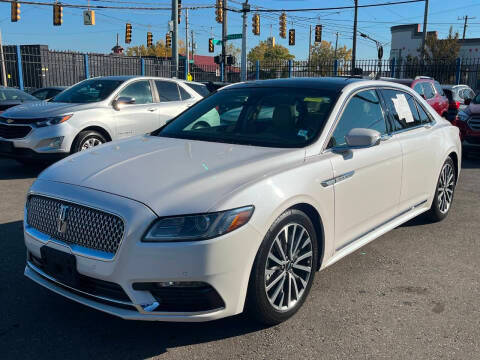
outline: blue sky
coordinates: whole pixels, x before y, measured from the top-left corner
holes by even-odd
[[[22,4],[21,9],[21,20],[16,23],[10,23],[10,3],[0,3],[0,10],[4,17],[0,17],[0,26],[5,44],[46,44],[51,49],[108,53],[115,43],[117,32],[123,47],[125,23],[129,22],[133,24],[132,45],[145,44],[147,31],[152,31],[155,40],[164,39],[170,17],[169,11],[96,10],[96,26],[83,26],[82,9],[64,8],[64,24],[60,27],[54,27],[52,23],[52,7]],[[307,56],[309,25],[320,24],[324,26],[323,39],[335,43],[335,32],[339,32],[339,45],[351,47],[352,39],[353,9],[332,11],[300,12],[287,14],[287,28],[296,28],[296,45],[288,48],[299,59],[305,59]],[[359,30],[384,43],[387,57],[389,53],[390,27],[394,25],[423,22],[424,2],[373,8],[359,9]],[[466,15],[478,17],[472,20],[467,32],[467,37],[480,37],[480,0],[463,0],[459,2],[440,0],[430,0],[429,31],[437,30],[441,37],[447,35],[450,25],[461,34],[463,30],[463,21],[456,18]],[[218,39],[221,35],[221,25],[215,22],[214,9],[189,10],[190,26],[194,31],[198,54],[208,55],[208,39],[212,35]],[[346,6],[353,4],[353,0],[249,0],[253,10],[257,7],[276,9]],[[261,36],[254,36],[251,31],[251,14],[248,23],[248,48],[252,47],[272,34],[278,43],[288,47],[288,41],[278,37],[278,13],[261,13]],[[167,0],[139,0],[105,1],[91,0],[92,5],[117,5],[170,7],[171,2]],[[376,54],[375,44],[359,37],[357,58],[374,58]],[[240,13],[228,13],[229,33],[240,33],[242,20]],[[183,0],[183,6],[213,5],[216,0]],[[86,5],[88,0],[64,0],[62,3]],[[361,5],[384,2],[387,0],[358,0]],[[229,6],[241,9],[240,0],[229,0]],[[182,17],[180,40],[185,38],[184,18]],[[234,40],[235,44],[240,48],[242,40]]]

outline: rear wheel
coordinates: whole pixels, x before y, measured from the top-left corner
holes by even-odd
[[[276,220],[265,237],[257,254],[252,271],[247,298],[248,312],[257,320],[268,325],[273,325],[284,321],[296,313],[306,299],[312,284],[316,268],[318,252],[318,245],[314,226],[306,214],[298,210],[288,210]]]
[[[453,200],[456,183],[456,175],[455,166],[453,160],[449,157],[442,166],[436,188],[434,199],[431,207],[428,213],[430,219],[435,222],[441,221],[447,216],[452,204]]]
[[[89,149],[107,142],[104,136],[95,131],[87,130],[80,132],[72,146],[71,152],[74,153],[85,150]]]

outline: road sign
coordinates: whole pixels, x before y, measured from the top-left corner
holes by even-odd
[[[216,45],[221,45],[222,43],[222,41],[220,40],[213,39],[213,44]]]
[[[242,34],[229,34],[231,35],[227,35],[227,40],[241,39],[242,38]]]

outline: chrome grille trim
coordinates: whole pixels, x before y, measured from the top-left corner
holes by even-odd
[[[116,253],[124,236],[125,223],[119,216],[100,210],[66,201],[38,195],[32,195],[27,199],[26,212],[26,221],[28,226],[43,234],[50,236],[53,240],[57,240],[65,243],[112,254]],[[58,231],[57,222],[59,218],[60,206],[65,205],[69,206],[66,231],[62,233]]]
[[[480,117],[476,116],[470,119],[468,123],[471,129],[474,130],[480,130]]]

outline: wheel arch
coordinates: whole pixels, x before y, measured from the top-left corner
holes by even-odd
[[[104,128],[100,126],[98,126],[92,125],[94,126],[89,126],[84,128],[80,131],[77,134],[72,142],[71,147],[72,148],[76,143],[78,139],[80,134],[85,131],[95,131],[99,133],[103,136],[104,136],[107,141],[108,142],[112,141],[112,137],[108,131]]]
[[[453,151],[449,153],[448,157],[452,158],[454,165],[455,174],[456,178],[456,181],[458,181],[460,164],[459,162],[459,158],[458,154],[454,151]]]

